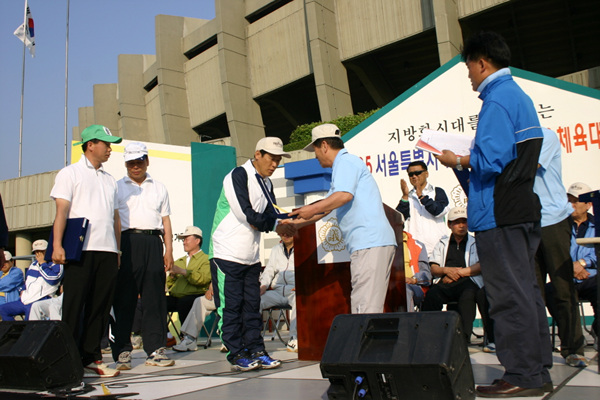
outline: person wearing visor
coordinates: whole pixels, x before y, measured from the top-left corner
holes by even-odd
[[[84,370],[84,377],[112,377],[118,375],[119,371],[109,368],[103,363],[100,345],[109,319],[110,309],[112,305],[119,264],[120,221],[118,209],[117,184],[115,180],[103,167],[103,163],[107,161],[111,154],[111,144],[120,143],[122,139],[113,135],[107,127],[100,125],[92,125],[81,131],[82,141],[73,145],[82,144],[83,154],[79,161],[63,168],[57,175],[50,196],[56,203],[56,216],[53,228],[54,235],[52,261],[57,264],[65,264],[63,283],[64,294],[62,319],[66,323],[78,346]],[[83,244],[83,251],[79,260],[71,260],[67,263],[65,251],[62,245],[67,219],[83,217],[89,219],[89,228]]]

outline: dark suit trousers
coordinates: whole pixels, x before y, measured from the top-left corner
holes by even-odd
[[[528,388],[536,388],[551,380],[548,369],[552,366],[551,345],[545,307],[536,279],[534,259],[541,237],[539,223],[522,223],[492,229],[476,233],[476,243],[485,286],[490,306],[490,316],[494,322],[495,341],[498,359],[505,369],[503,379],[513,385]]]

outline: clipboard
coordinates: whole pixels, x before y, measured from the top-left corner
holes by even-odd
[[[65,230],[63,236],[62,245],[65,251],[65,259],[68,261],[80,261],[82,250],[89,226],[89,220],[86,218],[69,218],[66,222]],[[52,260],[54,232],[52,228],[48,242],[48,246],[45,255],[45,260]]]

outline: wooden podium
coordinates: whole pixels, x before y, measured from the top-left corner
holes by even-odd
[[[350,262],[318,264],[315,225],[312,224],[301,229],[294,245],[297,322],[299,345],[299,360],[307,360],[320,361],[329,333],[330,327],[335,316],[350,313],[350,299],[351,287]],[[385,213],[395,233],[396,242],[400,244],[397,248],[392,267],[384,312],[401,311],[406,311],[406,293],[402,239],[403,226],[402,217],[399,212],[384,204]]]

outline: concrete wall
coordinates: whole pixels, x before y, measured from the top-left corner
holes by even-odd
[[[337,10],[336,21],[338,28],[340,52],[341,59],[346,60],[364,53],[372,51],[422,31],[423,27],[421,4],[420,0],[391,1],[387,0],[336,0],[335,5]]]

